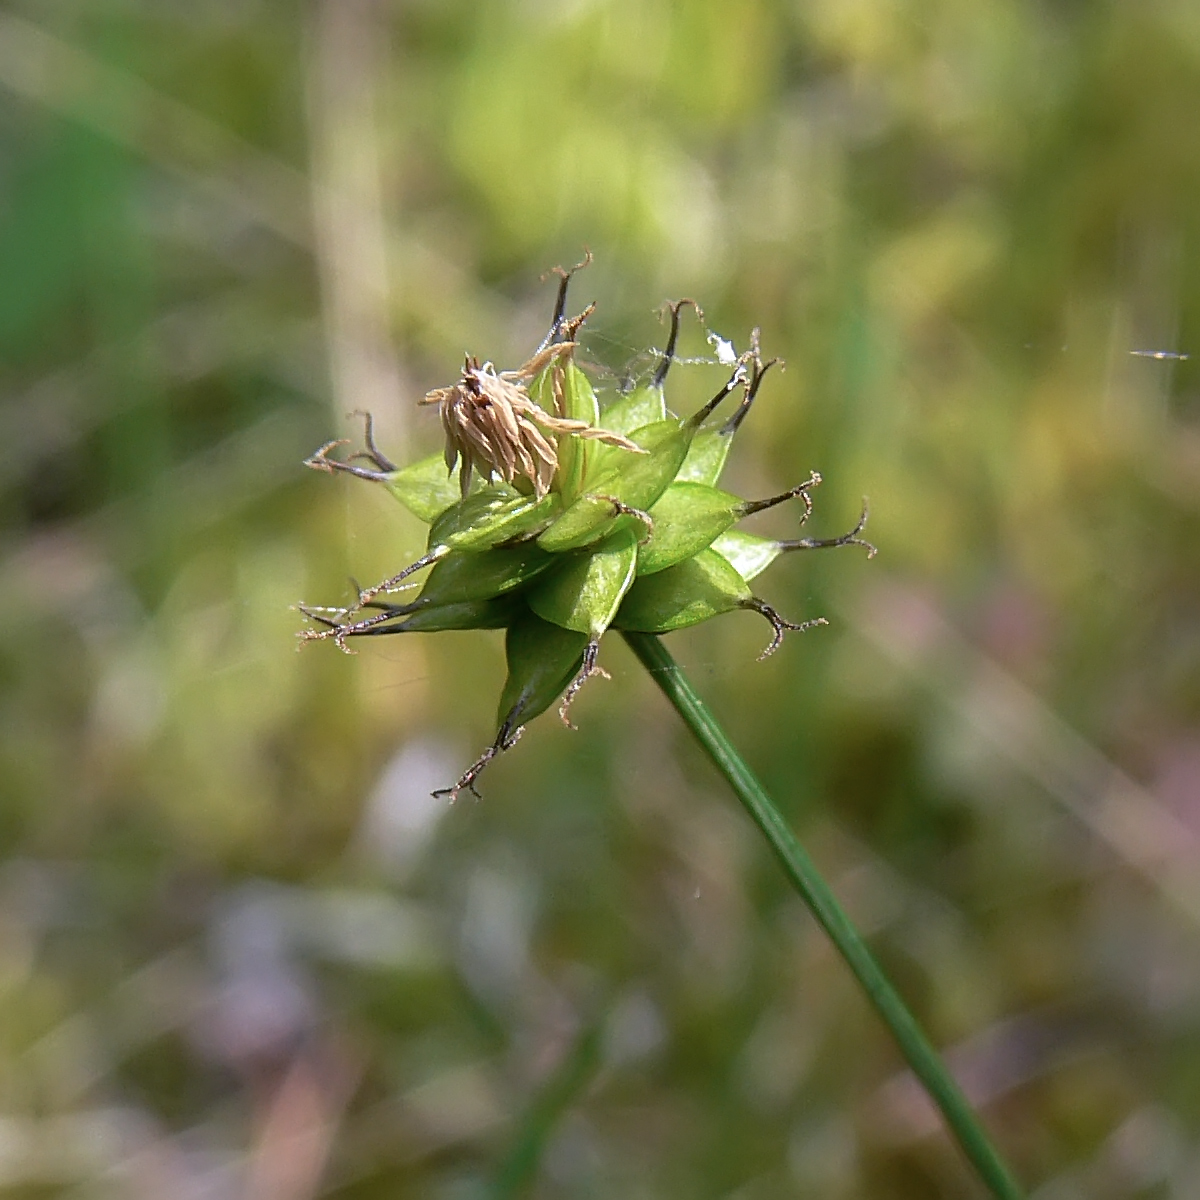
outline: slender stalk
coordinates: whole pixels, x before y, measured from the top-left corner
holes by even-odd
[[[871,953],[784,818],[657,636],[626,632],[624,638],[731,786],[770,844],[790,880],[850,967],[873,1006],[892,1032],[908,1064],[941,1111],[949,1129],[981,1179],[1000,1200],[1021,1200],[1022,1190],[989,1139],[970,1104]]]

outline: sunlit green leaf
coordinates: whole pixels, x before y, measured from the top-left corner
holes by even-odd
[[[721,476],[732,442],[732,436],[720,428],[703,428],[699,430],[676,477],[679,482],[693,482],[715,486]]]
[[[429,538],[430,549],[440,545],[463,550],[485,550],[510,540],[531,536],[550,523],[561,509],[561,498],[555,493],[549,493],[540,500],[519,493],[506,485],[495,485],[460,501],[434,521]]]
[[[441,451],[390,474],[385,485],[391,493],[415,515],[429,524],[461,499],[461,491],[457,473],[450,474]]]
[[[529,607],[545,620],[598,638],[609,625],[622,599],[634,578],[637,554],[637,531],[630,529],[618,529],[590,550],[562,556],[566,560],[549,575],[535,584],[528,596]]]
[[[613,500],[638,510],[647,510],[668,487],[682,463],[695,431],[692,426],[674,419],[653,424],[633,433],[630,439],[649,451],[644,456],[608,447],[604,460],[585,482],[587,490],[540,537],[543,549],[554,552],[589,545],[611,528],[619,510],[612,505]],[[615,464],[612,455],[620,455]]]
[[[691,557],[710,545],[716,537],[729,528],[739,515],[741,502],[735,495],[702,484],[677,482],[670,485],[649,511],[654,526],[649,539],[639,548],[637,572],[639,576],[653,574]]]
[[[558,442],[559,464],[558,480],[564,503],[569,504],[579,494],[589,466],[602,448],[596,441],[569,435],[560,435]],[[563,405],[561,415],[572,419],[584,421],[591,426],[599,425],[599,409],[591,383],[574,362],[569,359],[560,365],[560,373]]]
[[[684,562],[654,574],[638,578],[627,594],[613,623],[615,628],[660,633],[693,625],[742,606],[753,597],[747,583],[722,556],[709,548]]]
[[[520,607],[519,597],[508,595],[484,599],[432,605],[407,613],[403,610],[398,612],[396,623],[386,622],[373,627],[357,636],[382,636],[386,634],[503,628],[509,624]]]
[[[554,557],[541,550],[534,542],[524,542],[515,546],[479,551],[452,551],[434,566],[417,601],[426,604],[441,604],[494,597],[522,588],[554,562]]]
[[[734,528],[723,533],[712,542],[711,548],[727,560],[744,580],[749,581],[761,573],[784,551],[778,540],[766,539]]]
[[[644,385],[617,399],[603,410],[602,419],[604,428],[622,434],[629,435],[647,426],[665,421],[667,417],[663,388],[652,385]]]
[[[498,728],[510,718],[517,722],[530,720],[539,715],[558,698],[579,668],[588,639],[587,635],[543,620],[526,609],[511,622],[506,638],[507,679],[499,701],[497,720]]]

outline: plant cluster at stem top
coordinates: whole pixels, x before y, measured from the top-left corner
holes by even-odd
[[[666,349],[651,382],[615,399],[601,414],[593,388],[574,360],[576,334],[595,306],[568,320],[565,307],[572,271],[558,270],[560,284],[551,329],[533,356],[517,370],[503,372],[469,357],[456,384],[430,392],[421,403],[438,406],[446,438],[444,452],[399,469],[376,448],[368,414],[364,450],[341,462],[329,455],[342,441],[329,442],[305,462],[315,469],[344,472],[382,485],[431,528],[425,556],[358,595],[356,603],[344,608],[299,607],[313,625],[301,637],[333,640],[344,650],[348,638],[457,629],[506,628],[507,679],[500,699],[495,740],[453,786],[442,791],[453,799],[474,783],[492,757],[514,745],[527,723],[563,696],[558,715],[569,726],[568,709],[581,686],[596,673],[599,642],[607,628],[663,634],[739,608],[757,611],[771,623],[774,635],[762,658],[776,650],[785,631],[826,623],[822,617],[793,624],[752,593],[749,582],[786,551],[856,544],[875,549],[861,538],[868,508],[852,531],[835,538],[766,539],[732,528],[740,518],[795,498],[803,503],[802,525],[812,511],[811,489],[821,482],[817,472],[779,496],[745,501],[717,486],[731,443],[775,360],[761,361],[757,329],[720,391],[691,418],[675,417],[666,406],[664,389],[677,341],[683,300],[670,305],[671,327]],[[425,568],[432,568],[417,599],[402,605],[383,599]],[[740,388],[741,402],[724,423],[705,424],[724,399]]]

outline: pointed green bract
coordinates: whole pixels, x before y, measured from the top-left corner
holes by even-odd
[[[461,490],[457,475],[452,475],[447,469],[443,453],[439,452],[390,474],[385,484],[388,490],[411,512],[424,522],[431,523],[461,499]]]
[[[467,551],[484,551],[508,541],[532,536],[548,525],[561,510],[562,502],[557,493],[550,492],[539,501],[535,497],[523,495],[507,485],[498,484],[469,496],[439,516],[432,526],[428,543],[431,550],[438,546]]]
[[[725,558],[748,583],[763,571],[783,553],[784,547],[776,540],[764,538],[731,528],[713,541],[711,548]]]
[[[700,428],[676,477],[677,482],[691,482],[716,486],[723,470],[732,442],[732,434],[725,432],[725,427],[713,428]]]
[[[394,621],[386,620],[365,630],[358,636],[381,636],[390,634],[503,628],[509,624],[520,607],[520,598],[512,594],[501,597],[428,606],[413,610],[402,608],[397,610]]]
[[[651,384],[640,387],[620,397],[603,410],[603,427],[619,434],[630,435],[647,426],[665,421],[667,417],[663,388]]]
[[[568,435],[559,438],[559,487],[565,505],[569,505],[581,491],[590,466],[601,449],[600,444],[592,440]],[[561,416],[586,422],[593,427],[599,424],[599,407],[590,382],[569,357],[560,367],[563,405]],[[546,411],[555,412],[552,394],[551,405]]]
[[[548,552],[557,553],[581,548],[599,540],[614,528],[620,509],[613,503],[619,497],[587,493],[580,497],[538,537],[539,545]]]
[[[544,553],[534,542],[524,542],[512,547],[496,548],[480,552],[452,551],[435,565],[414,605],[433,605],[492,598],[520,589],[555,562],[554,556]]]
[[[552,380],[553,364],[543,370],[529,382],[526,389],[530,397],[545,411],[552,414],[556,413],[556,407],[553,394]]]
[[[594,478],[587,481],[589,491],[610,490],[624,502],[644,510],[654,503],[675,477],[697,430],[689,423],[670,418],[636,429],[629,438],[648,453],[635,455],[617,448],[609,448],[621,458],[606,458]]]
[[[559,696],[580,667],[588,639],[587,635],[545,621],[526,609],[510,623],[506,638],[506,654],[508,674],[498,707],[497,728],[502,727],[506,721],[518,722],[530,720],[544,712]]]
[[[444,544],[450,536],[465,532],[488,520],[499,513],[509,511],[509,506],[529,500],[505,483],[492,485],[457,501],[442,513],[432,522],[428,542],[429,546]]]
[[[738,497],[710,486],[686,482],[676,482],[671,484],[648,512],[654,524],[649,538],[639,549],[637,571],[639,577],[666,569],[691,557],[705,549],[739,517],[742,502]]]
[[[752,593],[744,580],[722,556],[710,549],[661,572],[638,578],[624,599],[613,623],[614,628],[654,633],[663,633],[697,624],[714,616],[742,607],[752,599]]]
[[[670,418],[642,428],[631,435],[631,439],[649,452],[641,456],[613,448],[605,448],[623,457],[616,465],[606,454],[596,472],[587,479],[585,492],[540,536],[539,543],[546,551],[557,552],[589,545],[609,531],[619,513],[612,501],[640,510],[646,510],[656,502],[673,480],[686,455],[695,431],[695,426]]]
[[[529,607],[543,619],[587,635],[593,639],[599,638],[611,623],[621,601],[634,579],[638,547],[636,531],[620,528],[609,535],[594,548],[564,557],[565,561],[550,574],[536,583],[528,594]]]

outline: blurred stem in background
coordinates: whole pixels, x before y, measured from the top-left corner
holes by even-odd
[[[731,786],[770,844],[789,879],[847,963],[870,1001],[895,1037],[908,1064],[941,1111],[953,1135],[982,1180],[1000,1200],[1018,1200],[1024,1194],[987,1135],[969,1103],[812,862],[775,805],[657,636],[626,632],[624,638]]]
[[[390,343],[391,277],[377,113],[379,93],[388,65],[384,16],[377,0],[322,0],[313,8],[307,101],[312,161],[311,182],[316,253],[336,421],[341,422],[350,410],[359,408],[386,415],[392,444],[401,451],[403,440],[401,389],[398,365]]]
[[[525,1193],[533,1179],[543,1151],[559,1120],[593,1080],[601,1064],[603,1025],[597,1021],[584,1027],[558,1067],[526,1111],[512,1146],[497,1172],[491,1200],[510,1200]]]

